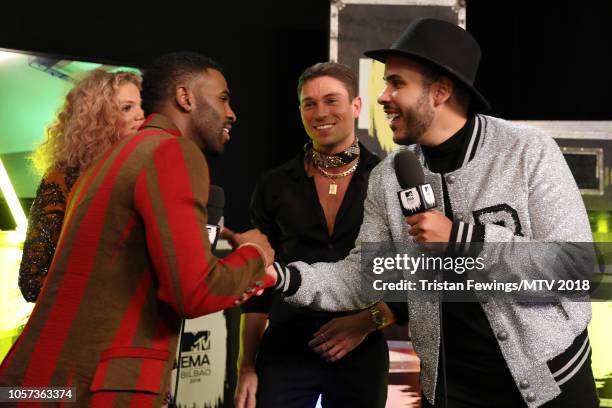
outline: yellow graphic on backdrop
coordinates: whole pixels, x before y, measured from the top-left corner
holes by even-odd
[[[385,83],[383,79],[385,65],[378,61],[373,61],[368,86],[368,96],[370,116],[370,120],[368,132],[369,136],[377,139],[382,149],[388,154],[399,147],[399,146],[393,142],[393,134],[390,128],[384,112],[382,106],[376,102],[377,98],[383,91],[385,87]]]

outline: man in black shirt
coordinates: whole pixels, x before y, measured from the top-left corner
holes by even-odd
[[[369,174],[380,160],[359,144],[355,136],[354,123],[360,112],[361,100],[356,94],[356,77],[348,67],[335,63],[320,63],[306,69],[298,81],[298,92],[302,121],[311,141],[295,158],[261,177],[252,198],[251,213],[253,224],[268,236],[279,260],[286,263],[298,260],[310,262],[332,262],[344,258],[353,246],[361,224]],[[389,361],[386,341],[380,329],[396,321],[406,321],[407,315],[406,304],[388,305],[382,302],[365,310],[346,313],[329,313],[293,307],[284,302],[280,296],[268,292],[244,305],[243,355],[236,401],[238,408],[254,406],[255,398],[258,407],[299,408],[314,407],[320,394],[323,407],[385,407]]]

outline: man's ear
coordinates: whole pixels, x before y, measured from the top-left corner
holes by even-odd
[[[434,106],[438,106],[443,104],[449,100],[453,93],[454,89],[454,85],[451,79],[445,76],[441,76],[432,86]]]
[[[356,96],[353,100],[352,102],[353,116],[356,118],[358,118],[360,114],[362,107],[362,100],[360,96]]]
[[[175,89],[175,100],[180,109],[185,112],[190,112],[194,107],[194,96],[192,92],[188,88],[184,86],[177,86]]]

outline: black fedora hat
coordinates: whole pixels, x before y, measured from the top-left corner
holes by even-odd
[[[419,18],[411,23],[390,48],[367,51],[364,55],[384,63],[389,56],[395,55],[408,57],[423,61],[432,65],[462,83],[471,92],[471,109],[476,112],[484,112],[490,109],[489,103],[473,85],[479,65],[481,54],[480,47],[476,41],[467,31],[456,25],[445,21],[429,18]]]

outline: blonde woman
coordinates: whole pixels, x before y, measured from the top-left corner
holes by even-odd
[[[47,138],[34,153],[32,158],[35,166],[43,176],[30,212],[28,227],[19,274],[19,286],[25,299],[30,302],[36,301],[52,261],[62,225],[67,201],[71,189],[81,172],[91,165],[99,156],[118,140],[137,131],[144,121],[140,95],[141,81],[137,75],[129,72],[108,73],[102,70],[94,70],[79,82],[67,95],[64,103],[55,120],[47,130]]]

